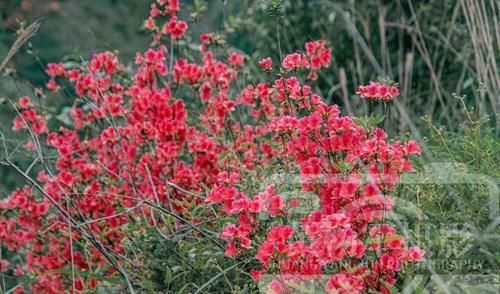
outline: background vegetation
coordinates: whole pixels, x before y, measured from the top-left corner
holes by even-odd
[[[472,274],[492,275],[498,285],[500,224],[498,187],[500,151],[498,107],[500,103],[500,2],[492,0],[441,0],[437,1],[395,0],[380,1],[364,0],[329,1],[325,0],[245,0],[237,1],[216,0],[212,1],[187,1],[193,25],[198,32],[215,31],[224,38],[226,46],[233,46],[255,60],[270,56],[277,60],[282,53],[300,49],[305,41],[321,38],[328,40],[334,50],[334,63],[329,71],[322,72],[314,87],[329,101],[341,105],[343,112],[364,115],[368,107],[354,94],[356,86],[380,76],[388,76],[399,82],[402,95],[397,101],[388,127],[393,136],[417,138],[424,146],[424,154],[418,164],[418,173],[400,187],[401,209],[398,213],[412,241],[428,251],[428,261],[414,272],[406,272],[408,286],[412,277],[421,275],[420,289],[434,287],[451,290],[461,284],[432,280],[433,274],[466,276]],[[16,31],[37,19],[43,21],[39,31],[12,59],[0,79],[0,102],[29,93],[46,82],[43,65],[61,59],[87,58],[93,51],[121,49],[121,61],[132,62],[135,51],[147,48],[149,38],[141,30],[142,21],[147,15],[148,1],[116,0],[85,1],[71,0],[61,1],[49,0],[29,1],[6,0],[0,2],[0,60],[5,56],[16,37]],[[191,291],[198,288],[210,292],[228,291],[227,283],[234,280],[233,292],[254,288],[241,273],[230,270],[233,265],[208,244],[176,243],[168,244],[154,232],[144,236],[138,236],[137,247],[147,256],[149,272],[144,273],[144,290],[153,292],[158,290]],[[0,166],[0,198],[19,184],[21,180]],[[4,102],[0,107],[0,130],[9,135],[12,113]],[[60,113],[68,102],[67,97],[50,97],[46,103]],[[465,285],[465,291],[479,293],[496,290]],[[191,46],[189,40],[180,47],[188,54]],[[207,284],[207,276],[215,278]],[[249,80],[257,73],[248,73]],[[16,160],[23,163],[21,154]]]

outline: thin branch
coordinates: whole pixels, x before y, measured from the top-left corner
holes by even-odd
[[[9,61],[18,51],[29,39],[35,35],[40,26],[40,20],[37,20],[21,31],[5,57],[1,63],[0,64],[0,73]]]
[[[171,216],[184,223],[193,229],[197,231],[206,237],[219,248],[224,249],[224,246],[219,243],[211,237],[208,233],[194,225],[192,223],[178,215],[174,213],[169,211],[162,207],[154,204],[149,201],[145,200],[145,204],[152,207],[157,209],[164,213],[165,213]]]
[[[122,212],[118,213],[108,216],[95,219],[83,222],[84,223],[80,223],[80,225],[86,225],[102,221],[111,219],[122,215],[127,214],[132,211],[136,209],[142,205],[143,203],[143,201],[140,202],[134,206],[129,208]]]

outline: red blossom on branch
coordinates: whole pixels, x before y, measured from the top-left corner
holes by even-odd
[[[398,97],[400,94],[398,87],[395,85],[388,85],[377,82],[371,81],[369,85],[363,86],[359,86],[356,94],[360,95],[363,98],[374,100],[391,101]]]

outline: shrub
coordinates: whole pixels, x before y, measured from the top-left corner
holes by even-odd
[[[226,241],[225,255],[240,260],[206,281],[197,291],[201,291],[231,269],[248,270],[256,281],[271,275],[270,290],[279,293],[301,287],[319,288],[331,292],[391,291],[397,280],[396,274],[409,262],[422,261],[424,253],[418,246],[409,246],[385,217],[393,208],[391,196],[401,174],[413,170],[409,156],[421,153],[416,141],[390,142],[385,132],[372,121],[340,115],[339,106],[327,104],[305,81],[316,79],[318,71],[331,63],[331,51],[324,40],[305,43],[305,52],[295,52],[284,57],[279,68],[268,57],[259,62],[269,78],[239,90],[248,60],[239,51],[217,52],[217,35],[201,34],[198,59],[179,55],[174,46],[186,34],[188,23],[178,18],[180,4],[176,0],[153,3],[145,27],[153,33],[152,48],[137,54],[133,70],[121,64],[115,52],[95,53],[87,63],[55,63],[47,65],[48,91],[63,91],[68,86],[75,97],[68,114],[71,127],[51,129],[47,112],[26,95],[11,103],[17,114],[13,124],[13,130],[27,132],[29,138],[24,147],[34,158],[29,170],[23,170],[12,161],[6,147],[2,162],[27,179],[28,185],[15,191],[0,203],[0,239],[4,248],[21,256],[15,261],[2,260],[1,270],[19,277],[20,284],[12,292],[45,292],[88,291],[111,284],[119,290],[150,289],[158,286],[146,284],[142,268],[163,266],[147,259],[158,241],[183,250],[200,240],[222,248],[216,234]],[[284,197],[285,186],[278,181],[261,192],[258,183],[273,173],[299,171],[298,195],[308,193],[316,208],[309,207],[301,197]],[[370,98],[389,101],[397,96],[395,85],[377,84],[379,88]],[[165,270],[155,271],[165,275],[164,286],[170,287],[174,280],[170,269],[176,264],[165,264]],[[202,107],[189,110],[182,99],[175,98],[180,92]],[[43,169],[33,178],[30,173],[36,163]],[[300,207],[308,215],[301,218],[295,211]],[[181,255],[170,262],[176,263],[185,258]],[[149,243],[138,246],[137,239]],[[115,280],[118,275],[125,285]]]

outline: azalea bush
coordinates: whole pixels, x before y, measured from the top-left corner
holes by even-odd
[[[410,158],[422,152],[416,141],[391,140],[382,128],[387,119],[381,115],[361,118],[341,114],[340,106],[327,104],[312,86],[320,71],[332,63],[332,53],[327,40],[311,41],[279,60],[264,56],[254,61],[239,51],[227,48],[217,33],[200,34],[197,50],[186,54],[177,47],[188,34],[189,23],[181,19],[180,2],[160,0],[153,4],[144,26],[153,36],[147,51],[137,53],[133,66],[122,65],[116,52],[94,53],[88,61],[47,64],[47,91],[70,93],[72,98],[67,127],[52,128],[51,116],[36,97],[23,96],[9,103],[16,114],[12,128],[27,138],[23,147],[34,159],[27,169],[20,168],[11,158],[11,151],[4,143],[0,161],[24,178],[28,183],[0,202],[0,236],[2,256],[16,256],[9,259],[1,258],[1,272],[17,277],[17,285],[8,291],[16,293],[32,292],[41,293],[89,292],[112,287],[119,291],[163,290],[147,282],[160,272],[164,276],[163,286],[179,291],[197,282],[190,291],[203,291],[231,275],[237,276],[230,287],[244,287],[252,278],[253,288],[276,293],[327,291],[333,293],[394,292],[400,271],[424,259],[424,250],[406,240],[389,220],[394,206],[393,195],[401,174],[414,171]],[[400,93],[397,84],[385,78],[358,88],[358,95],[388,109]],[[190,265],[193,276],[199,271],[210,272],[210,267],[198,269],[197,261],[217,258],[224,253],[227,266],[215,274],[190,278],[188,269],[179,274],[178,264]],[[249,65],[259,65],[260,79],[248,79]],[[214,256],[192,258],[192,253],[200,251],[201,245]],[[172,249],[160,254],[165,260],[154,264],[155,253],[163,247]]]

